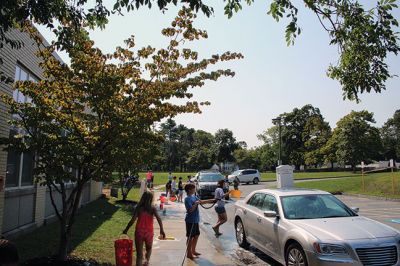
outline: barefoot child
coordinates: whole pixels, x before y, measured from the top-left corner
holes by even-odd
[[[201,254],[196,251],[196,247],[199,236],[200,235],[199,224],[200,219],[198,205],[206,203],[212,203],[216,200],[213,199],[209,200],[200,200],[195,194],[195,184],[186,184],[185,189],[187,196],[185,199],[185,206],[187,211],[185,219],[186,225],[187,247],[187,258],[192,259],[192,260],[196,258]]]
[[[137,219],[135,235],[135,244],[137,253],[136,258],[136,265],[142,265],[143,258],[143,244],[145,244],[146,250],[146,261],[143,265],[148,265],[150,258],[152,250],[152,245],[154,233],[153,225],[153,221],[154,217],[156,218],[158,223],[160,227],[160,235],[165,238],[162,221],[156,209],[153,205],[153,196],[154,198],[153,192],[145,191],[136,207],[132,217],[128,224],[123,232],[125,235]]]
[[[225,203],[224,199],[228,196],[230,192],[228,190],[228,192],[224,194],[223,188],[226,183],[223,179],[218,182],[217,188],[215,191],[215,200],[217,201],[217,205],[215,206],[215,210],[218,216],[218,220],[216,224],[212,227],[217,237],[223,234],[219,232],[219,227],[227,221],[227,216],[225,208]]]

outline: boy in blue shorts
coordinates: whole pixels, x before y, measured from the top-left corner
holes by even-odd
[[[185,219],[186,225],[187,247],[187,258],[192,259],[198,258],[201,254],[196,251],[196,247],[197,243],[200,233],[199,224],[200,218],[198,206],[199,204],[214,203],[215,201],[214,199],[206,200],[200,200],[195,194],[195,185],[190,183],[185,186],[185,190],[187,194],[187,196],[184,201],[186,210],[187,211]]]

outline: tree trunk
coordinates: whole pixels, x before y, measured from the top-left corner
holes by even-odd
[[[69,249],[70,237],[67,232],[65,222],[61,222],[60,225],[60,240],[59,245],[58,256],[57,256],[60,261],[65,261],[67,257]]]
[[[76,191],[73,191],[68,198],[69,199],[65,202],[69,204],[63,204],[64,207],[62,215],[62,218],[60,222],[60,236],[59,249],[57,257],[60,260],[65,261],[70,250],[70,242],[72,229],[75,219],[76,212],[78,208],[80,203],[80,199],[84,184],[88,181],[82,181],[77,183]],[[84,179],[89,181],[90,179]]]

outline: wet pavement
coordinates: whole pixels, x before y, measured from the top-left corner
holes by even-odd
[[[281,266],[281,264],[275,261],[258,250],[252,247],[248,250],[244,250],[237,245],[236,240],[233,221],[234,217],[234,204],[236,200],[231,200],[227,202],[226,207],[228,218],[228,222],[220,227],[220,231],[224,234],[216,239],[211,227],[217,221],[217,216],[214,209],[207,210],[201,209],[201,214],[202,222],[201,227],[206,233],[208,238],[210,239],[217,250],[229,257],[238,265],[262,265]],[[394,201],[345,195],[338,195],[337,197],[350,207],[360,207],[360,215],[376,220],[394,228],[400,231],[400,201]],[[242,193],[241,200],[252,191],[274,186],[275,182],[269,182],[256,185],[249,184],[249,185],[242,184],[239,188]]]
[[[175,238],[175,240],[158,240],[159,229],[157,221],[154,221],[154,229],[155,235],[153,243],[153,249],[150,264],[152,265],[175,266],[180,265],[195,266],[193,265],[207,266],[216,265],[221,266],[236,265],[230,258],[225,256],[214,248],[213,244],[202,229],[197,247],[197,251],[203,254],[196,260],[185,259],[186,243],[186,228],[184,220],[186,210],[183,203],[172,202],[172,203],[164,205],[164,210],[160,210],[161,217],[163,221],[164,227],[167,237],[171,236]]]
[[[200,223],[201,234],[198,246],[200,251],[203,255],[195,261],[185,261],[184,265],[260,265],[283,266],[251,246],[249,250],[244,250],[237,245],[233,223],[234,213],[234,204],[237,199],[232,199],[226,203],[226,207],[228,218],[228,222],[221,226],[220,230],[222,234],[219,238],[215,237],[212,227],[218,218],[213,208],[209,209],[200,208],[201,225]],[[165,216],[162,216],[165,224],[167,235],[178,236],[175,241],[163,241],[155,240],[151,262],[152,265],[181,265],[185,249],[185,244],[186,238],[184,234],[185,230],[184,218],[185,210],[183,203],[172,203],[166,206],[166,211]],[[400,230],[400,201],[389,201],[371,198],[367,198],[345,195],[339,195],[338,198],[351,207],[360,207],[360,215],[376,220]],[[241,185],[240,188],[243,198],[253,191],[273,186],[274,182],[269,182],[256,185]],[[156,250],[163,250],[162,254]]]

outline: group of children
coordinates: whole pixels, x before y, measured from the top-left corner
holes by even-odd
[[[200,233],[199,223],[200,221],[199,204],[216,203],[215,210],[218,216],[218,220],[215,226],[212,227],[216,236],[222,235],[219,231],[220,226],[227,221],[224,198],[230,193],[224,193],[223,189],[225,185],[225,180],[218,181],[218,186],[215,192],[215,199],[201,200],[195,195],[196,188],[189,175],[187,184],[184,187],[181,176],[176,187],[176,177],[171,176],[166,185],[166,191],[167,195],[171,195],[178,194],[178,202],[182,202],[183,192],[184,189],[187,195],[184,201],[186,210],[185,221],[187,242],[186,257],[190,259],[195,259],[201,255],[196,249],[197,244]],[[135,243],[137,253],[136,260],[136,265],[148,265],[150,258],[154,233],[153,222],[153,218],[155,217],[160,227],[160,234],[161,238],[165,238],[165,234],[162,221],[158,213],[156,207],[153,205],[154,195],[151,191],[145,191],[136,207],[132,217],[125,229],[122,233],[126,234],[131,226],[136,222]],[[145,257],[145,263],[143,263],[143,245],[145,245],[146,254]]]
[[[179,202],[183,202],[183,196],[184,188],[183,181],[182,177],[179,177],[178,182],[177,184],[177,177],[175,176],[171,176],[171,173],[168,177],[168,180],[165,186],[166,194],[167,197],[172,197],[177,196],[177,201]],[[191,183],[191,177],[190,175],[186,178],[188,178],[188,183]]]

